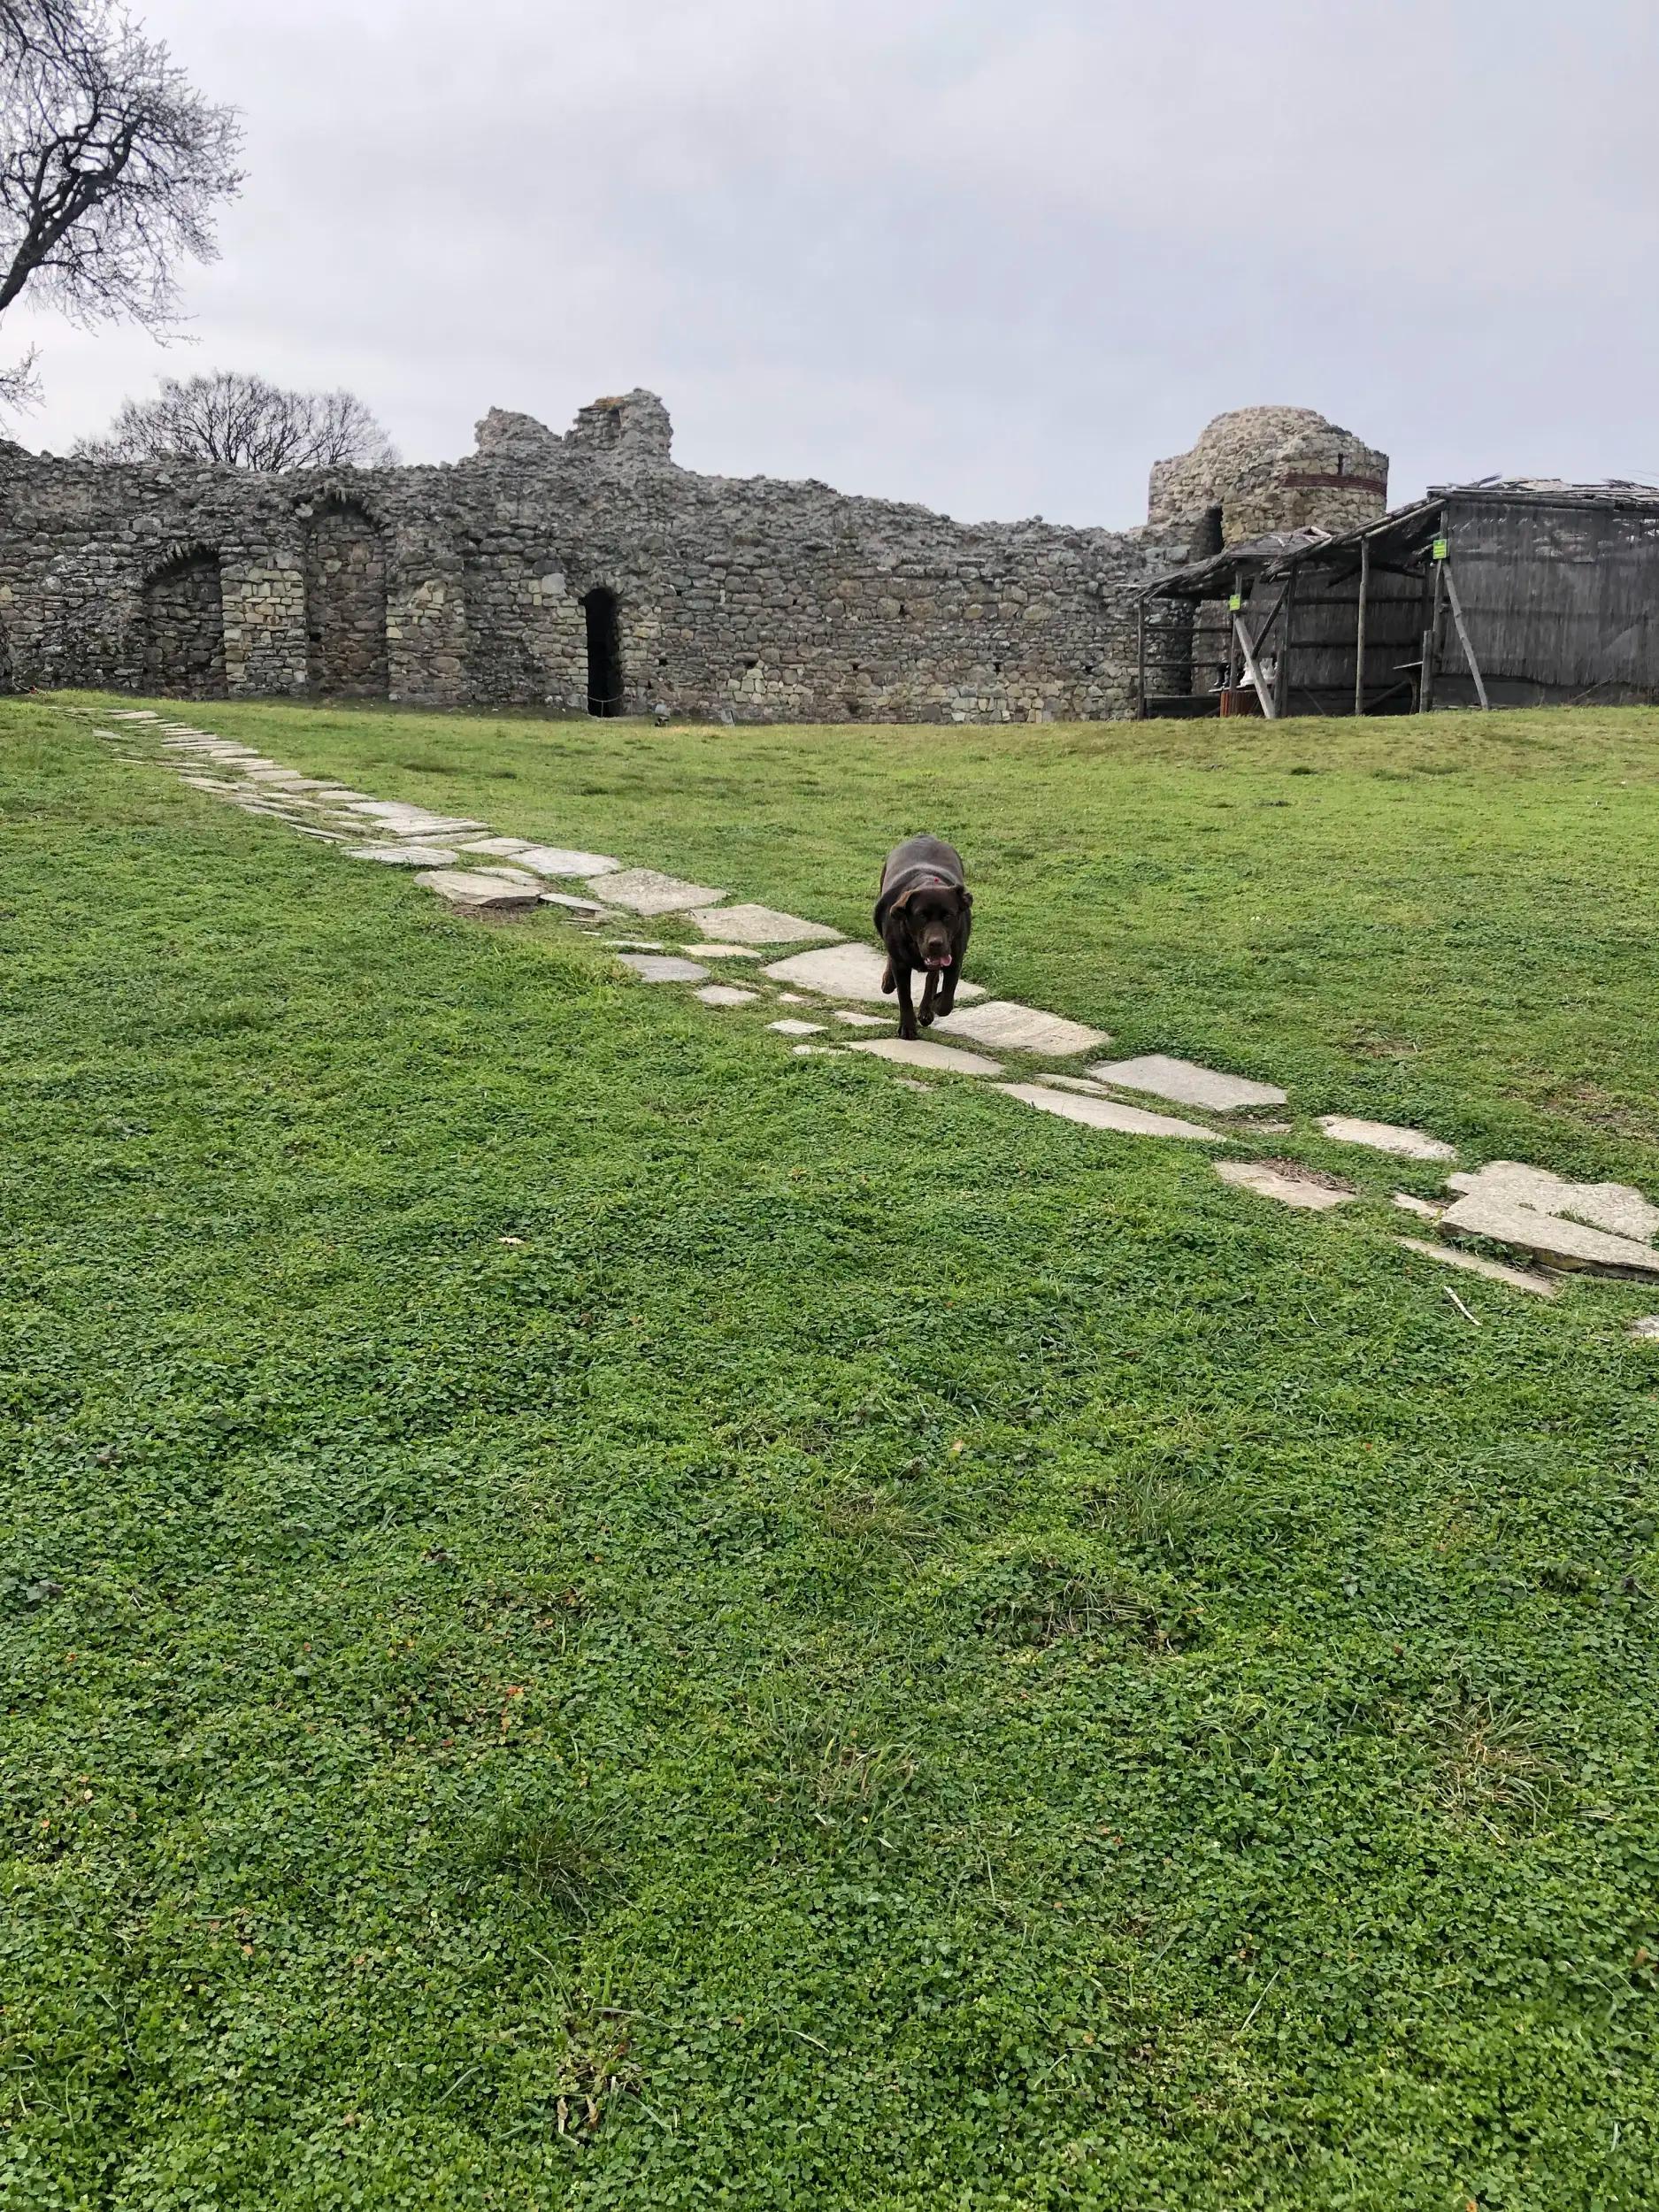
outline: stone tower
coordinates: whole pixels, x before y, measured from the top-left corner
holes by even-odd
[[[1210,421],[1190,452],[1155,464],[1150,477],[1148,520],[1154,523],[1190,522],[1194,527],[1194,557],[1267,534],[1313,526],[1336,534],[1380,517],[1386,511],[1389,458],[1310,409],[1262,405],[1224,413]]]

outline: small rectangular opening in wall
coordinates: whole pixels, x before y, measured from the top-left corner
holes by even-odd
[[[587,627],[588,713],[604,718],[621,714],[625,703],[618,600],[614,592],[600,586],[587,594],[582,602]]]

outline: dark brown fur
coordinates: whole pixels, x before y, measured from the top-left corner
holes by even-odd
[[[925,1025],[952,1010],[971,931],[972,897],[965,887],[962,860],[954,847],[934,837],[920,833],[895,848],[884,864],[874,919],[888,956],[881,988],[898,996],[901,1037],[914,1040],[918,1034],[918,1015],[911,1000],[911,972],[921,970],[927,978],[918,1019]]]

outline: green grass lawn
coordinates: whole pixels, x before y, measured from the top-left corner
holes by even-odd
[[[870,2212],[1088,2207],[1105,2212],[1564,2212],[1659,2205],[1658,1347],[1625,1337],[1653,1289],[1575,1281],[1554,1304],[1443,1271],[1398,1249],[1392,1189],[1433,1190],[1435,1172],[1327,1147],[1302,1124],[1276,1147],[1358,1179],[1363,1202],[1315,1219],[1222,1187],[1206,1155],[1076,1129],[955,1080],[918,1094],[867,1059],[796,1059],[763,1022],[630,979],[568,925],[467,923],[411,882],[219,807],[35,700],[0,702],[0,1649],[7,1709],[0,1738],[0,2203],[10,2212],[569,2207]],[[1466,1150],[1659,1187],[1659,713],[1532,714],[1404,722],[980,730],[718,730],[218,704],[187,718],[365,787],[683,872],[863,933],[881,853],[918,826],[960,843],[977,892],[972,977],[1111,1030],[1120,1049],[1182,1051],[1286,1082],[1298,1109],[1422,1120]]]

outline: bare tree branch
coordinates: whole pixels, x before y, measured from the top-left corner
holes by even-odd
[[[204,100],[172,60],[167,47],[133,25],[112,0],[0,0],[0,316],[27,289],[81,325],[126,319],[160,331],[177,321],[179,263],[214,258],[213,221],[219,204],[238,192],[241,131],[233,109]]]
[[[255,375],[223,371],[186,379],[165,378],[153,398],[125,402],[106,435],[81,441],[72,449],[75,457],[112,463],[188,458],[268,472],[342,465],[377,466],[395,464],[398,457],[384,429],[364,402],[344,390],[312,394],[287,390]]]

